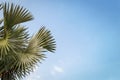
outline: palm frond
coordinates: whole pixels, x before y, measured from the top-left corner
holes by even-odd
[[[39,47],[47,50],[51,52],[54,52],[56,47],[55,40],[53,38],[53,36],[52,36],[50,31],[44,27],[42,27],[34,37],[34,38],[38,39],[38,43]]]
[[[3,7],[2,4],[0,4],[0,11]]]
[[[4,29],[2,25],[0,28],[0,39],[3,38],[4,34]]]
[[[31,73],[29,72],[33,72],[34,69],[36,64],[39,62],[41,62],[41,60],[45,58],[45,55],[43,54],[37,54],[39,53],[34,54],[30,53],[32,54],[28,53],[21,53],[19,54],[18,55],[18,59],[14,62],[13,66],[14,65],[13,69],[14,67],[14,72],[16,75],[16,77],[22,78],[23,77]]]
[[[28,47],[26,47],[25,51],[24,51],[16,56],[18,56],[18,57],[16,61],[14,62],[17,62],[13,64],[15,64],[15,73],[17,77],[21,78],[25,76],[26,75],[30,74],[31,71],[32,73],[34,69],[36,64],[45,58],[45,54],[42,53],[43,49],[40,49],[39,45],[38,47],[38,40],[34,38],[31,38],[30,43],[29,41]]]
[[[17,24],[28,21],[33,19],[33,18],[29,11],[26,9],[18,5],[14,5],[12,2],[12,4],[6,3],[4,3],[3,8],[4,22],[4,26],[8,29],[12,29],[10,28]]]
[[[0,25],[3,21],[3,19],[0,19]]]
[[[4,57],[9,54],[13,55],[11,54],[17,54],[17,52],[22,52],[20,51],[24,50],[25,46],[26,47],[29,36],[28,38],[28,34],[26,30],[28,28],[25,28],[21,26],[18,25],[16,26],[10,30],[9,29],[8,36],[5,40],[3,37],[0,38],[0,58]],[[2,34],[0,35],[2,36]]]
[[[16,46],[16,49],[24,49],[26,46],[28,42],[29,37],[28,33],[27,28],[23,27],[25,26],[18,25],[13,28],[12,29],[11,31],[10,29],[9,36],[10,36],[9,39],[11,46],[13,43],[15,48]]]
[[[0,39],[0,58],[3,59],[1,58],[6,56],[4,55],[7,55],[9,53],[10,49],[9,48],[9,44],[7,39]]]
[[[0,60],[0,74],[7,72],[11,69],[13,64],[15,61],[14,57],[13,59],[14,56],[10,54],[7,55],[3,58]]]

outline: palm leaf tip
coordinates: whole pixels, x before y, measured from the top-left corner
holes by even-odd
[[[55,40],[51,34],[50,30],[46,29],[43,25],[43,28],[42,26],[36,35],[36,37],[39,41],[38,45],[39,43],[39,47],[41,47],[51,52],[54,52],[56,49],[56,44]]]
[[[14,5],[13,3],[9,4],[10,3],[4,3],[3,8],[4,21],[4,25],[8,28],[10,28],[17,24],[32,20],[33,18],[33,17],[29,11],[25,8],[24,8],[19,5]]]
[[[0,10],[3,8],[2,3],[0,5]]]

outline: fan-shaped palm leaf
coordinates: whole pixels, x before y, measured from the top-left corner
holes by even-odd
[[[8,29],[7,30],[12,28],[10,27],[12,27],[17,24],[28,21],[33,19],[33,18],[29,11],[26,9],[18,5],[15,5],[12,3],[13,4],[5,3],[3,6],[4,22],[4,26]]]
[[[51,36],[51,34],[49,30],[45,29],[45,27],[42,27],[34,37],[34,38],[38,40],[38,43],[39,47],[43,48],[51,52],[54,52],[56,47],[55,46],[55,42],[53,38],[53,36]]]
[[[28,38],[28,33],[26,32],[26,28],[22,27],[18,25],[16,26],[10,30],[9,30],[7,38],[5,39],[1,37],[0,42],[0,58],[5,57],[5,55],[9,54],[13,55],[11,54],[17,54],[15,53],[19,52],[26,47],[27,42]],[[1,35],[2,37],[2,34]]]

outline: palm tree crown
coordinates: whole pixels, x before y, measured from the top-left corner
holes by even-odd
[[[56,47],[55,46],[55,41],[49,30],[44,27],[41,27],[37,33],[31,37],[30,37],[28,33],[27,28],[24,27],[21,23],[32,20],[33,18],[33,17],[27,9],[22,7],[19,5],[14,5],[12,2],[11,4],[7,3],[4,3],[0,5],[0,10],[4,11],[3,12],[3,17],[4,18],[0,19],[0,74],[1,80],[18,80],[24,77],[30,73],[31,72],[32,72],[38,62],[42,62],[40,61],[45,58],[45,54],[42,54],[47,51],[54,52]]]

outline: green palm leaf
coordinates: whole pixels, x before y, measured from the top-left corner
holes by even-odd
[[[0,25],[3,21],[3,19],[0,19]]]
[[[51,52],[54,52],[56,47],[54,46],[56,46],[55,41],[53,38],[53,36],[52,36],[50,31],[44,27],[42,27],[35,36],[35,37],[38,41],[38,43],[39,47],[40,47],[47,50]]]
[[[13,4],[5,3],[3,6],[4,22],[4,26],[8,29],[12,29],[10,28],[17,24],[28,21],[33,19],[33,18],[29,11],[26,9],[18,5],[15,5],[12,3]]]
[[[28,39],[28,37],[29,39],[28,34],[26,30],[28,28],[25,28],[19,25],[16,25],[15,27],[10,30],[9,30],[7,38],[5,39],[2,37],[1,37],[0,42],[0,58],[4,57],[9,54],[13,55],[12,54],[14,55],[17,54],[17,53],[22,51],[27,45]],[[2,34],[0,35],[2,36]]]
[[[3,8],[1,3],[0,6],[0,10]]]

